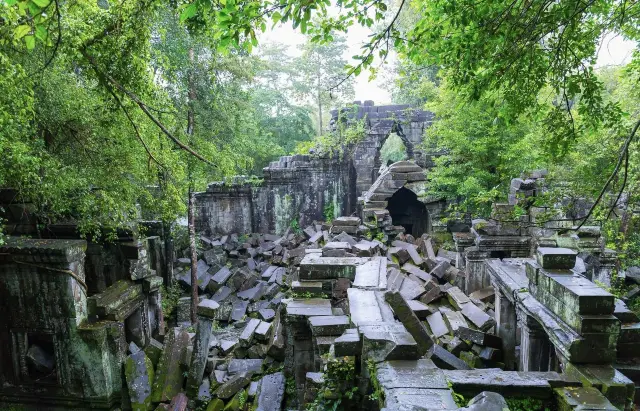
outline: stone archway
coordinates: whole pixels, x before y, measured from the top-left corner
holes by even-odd
[[[362,140],[354,147],[352,159],[356,173],[356,181],[355,192],[357,196],[362,195],[379,177],[380,164],[380,150],[391,133],[396,133],[402,140],[407,150],[408,158],[414,160],[418,165],[423,166],[425,162],[425,154],[418,149],[423,139],[424,131],[431,123],[433,119],[432,113],[412,108],[408,105],[375,106],[372,101],[365,101],[363,106],[359,101],[355,106],[339,111],[332,111],[332,119],[331,124],[336,125],[341,121],[345,123],[356,121],[365,121],[366,134]],[[344,116],[339,118],[339,113]]]
[[[414,192],[402,186],[388,199],[386,208],[392,221],[395,226],[401,226],[405,229],[405,233],[413,235],[416,238],[429,231],[429,215],[426,207],[424,203],[418,201],[417,196]]]
[[[429,213],[425,204],[418,199],[419,193],[415,185],[426,181],[425,170],[412,161],[401,161],[391,165],[383,172],[363,195],[361,199],[362,219],[366,224],[374,225],[390,234],[395,234],[404,231],[413,235],[421,235],[430,231]]]

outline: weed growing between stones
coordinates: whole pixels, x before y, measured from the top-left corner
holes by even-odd
[[[543,401],[539,399],[527,397],[528,398],[505,398],[510,411],[552,411],[557,410],[552,401]],[[450,382],[446,383],[450,389],[455,402],[458,407],[466,407],[471,399],[466,397],[463,395],[454,391]]]
[[[302,231],[297,218],[296,218],[292,220],[290,224],[291,229],[297,234],[300,234]]]
[[[326,369],[323,383],[314,402],[307,404],[307,411],[341,410],[351,409],[351,405],[358,403],[357,393],[358,389],[355,385],[355,362],[353,357],[347,357],[333,358],[325,357],[326,361]]]
[[[335,205],[331,202],[324,207],[323,214],[325,221],[329,222],[333,220],[335,217]]]
[[[163,285],[160,292],[161,296],[161,302],[164,315],[165,319],[169,320],[174,313],[175,315],[175,308],[177,307],[178,301],[181,296],[183,291],[180,285],[175,281],[170,287],[166,287]]]
[[[378,379],[377,374],[377,367],[376,363],[372,360],[368,359],[366,363],[369,376],[373,388],[373,392],[369,396],[370,400],[377,401],[380,408],[383,408],[384,400],[384,393]]]

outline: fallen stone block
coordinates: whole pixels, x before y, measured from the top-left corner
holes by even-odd
[[[276,373],[264,376],[261,381],[259,391],[257,395],[257,406],[256,411],[265,411],[280,410],[282,407],[285,391],[285,386],[286,380],[283,373]]]
[[[461,311],[464,316],[480,330],[485,331],[489,329],[495,325],[495,320],[479,308],[474,304],[470,302],[464,305]]]
[[[251,318],[246,325],[241,333],[239,337],[240,344],[244,347],[248,347],[251,343],[256,330],[261,321],[261,320],[255,318]]]
[[[125,377],[132,409],[135,411],[145,411],[150,409],[151,405],[151,398],[152,384],[154,380],[154,371],[152,362],[143,351],[139,351],[128,356],[125,362]]]
[[[423,281],[427,283],[432,281],[434,279],[431,275],[414,265],[409,263],[407,263],[401,268],[405,271],[410,274],[412,274],[419,278]]]
[[[197,314],[204,317],[208,318],[212,318],[212,319],[216,317],[216,312],[219,307],[219,303],[213,300],[208,299],[204,299],[197,305]]]
[[[249,302],[242,300],[238,300],[233,303],[232,307],[232,311],[229,318],[232,321],[240,321],[245,318],[246,312]]]
[[[309,323],[313,336],[337,336],[341,334],[350,327],[350,318],[344,315],[336,316],[330,315],[332,316],[314,316],[308,318]]]
[[[260,374],[262,370],[263,363],[263,359],[237,359],[235,358],[230,360],[228,364],[227,371],[228,375],[234,375],[239,373],[250,372],[254,374]]]
[[[399,291],[406,300],[412,300],[417,298],[424,294],[426,290],[421,283],[406,276],[400,287]]]
[[[473,292],[468,296],[471,298],[479,300],[485,303],[494,301],[495,292],[495,288],[492,286],[490,286]]]
[[[420,349],[421,354],[424,355],[434,343],[427,331],[409,305],[398,291],[387,291],[385,294],[385,300],[390,306],[394,313],[403,324],[408,331],[416,341]]]
[[[181,356],[189,343],[189,337],[187,333],[176,328],[170,330],[165,340],[164,351],[161,357],[156,371],[153,385],[151,398],[152,402],[165,402],[170,400],[182,390],[183,380],[184,379],[180,365]]]
[[[255,331],[254,336],[258,341],[266,341],[270,338],[270,334],[272,329],[272,324],[269,322],[264,321],[260,321],[260,322]]]
[[[469,401],[467,407],[461,408],[459,410],[474,411],[500,411],[509,409],[508,405],[506,401],[503,396],[494,392],[484,391],[477,395]]]
[[[226,355],[233,351],[238,346],[239,342],[239,340],[235,339],[221,339],[220,342],[220,349],[221,347],[222,354]]]
[[[356,266],[355,276],[354,278],[353,287],[366,289],[385,290],[387,289],[387,260],[382,257],[373,257],[372,259]]]
[[[410,308],[419,319],[424,320],[428,316],[436,312],[430,307],[428,305],[416,300],[409,300],[406,301]]]
[[[454,334],[461,339],[467,341],[480,345],[500,349],[502,348],[502,339],[499,337],[494,335],[464,327],[459,327]]]
[[[457,311],[447,310],[441,310],[443,316],[446,323],[448,327],[454,334],[457,329],[461,327],[469,327],[466,321],[461,313]]]
[[[364,290],[353,288],[348,288],[347,291],[351,321],[354,325],[358,326],[365,323],[371,323],[394,322],[393,313],[384,299],[384,295],[381,291]]]
[[[462,307],[466,304],[470,302],[470,299],[459,288],[454,286],[446,290],[447,296],[449,301],[452,306],[458,310],[462,310]]]
[[[428,355],[435,365],[442,369],[449,370],[469,370],[471,369],[465,362],[454,355],[448,351],[438,345],[434,345],[430,350]]]
[[[445,322],[441,313],[439,311],[427,317],[427,322],[431,331],[435,338],[439,338],[449,333],[450,331]]]
[[[357,329],[348,329],[339,337],[334,340],[335,357],[356,356],[361,354],[362,350],[362,342],[359,334]]]
[[[421,357],[420,350],[416,341],[402,324],[378,322],[379,323],[371,323],[359,326],[359,331],[363,337],[363,345],[362,352],[363,358],[370,359],[375,362],[405,359],[418,359]]]
[[[194,398],[202,382],[203,377],[208,355],[214,316],[217,308],[211,309],[212,305],[217,305],[216,301],[209,300],[205,300],[198,305],[198,312],[203,312],[207,316],[199,315],[195,338],[194,339],[193,351],[190,360],[189,374],[187,380],[187,393]]]
[[[249,372],[243,372],[232,376],[228,380],[218,387],[214,394],[221,399],[228,399],[232,397],[238,393],[242,389],[247,386],[251,382],[251,378],[253,374]]]

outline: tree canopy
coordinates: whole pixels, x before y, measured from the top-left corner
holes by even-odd
[[[166,220],[183,213],[185,187],[202,188],[208,179],[258,171],[272,156],[289,152],[296,143],[312,138],[312,116],[321,124],[327,97],[344,91],[347,99],[351,78],[369,70],[375,75],[393,51],[399,60],[394,82],[394,100],[428,105],[438,120],[427,136],[428,148],[439,152],[432,190],[448,198],[458,198],[471,207],[492,197],[509,176],[541,165],[556,170],[579,194],[617,203],[616,198],[629,198],[637,180],[636,166],[638,115],[637,83],[640,72],[640,53],[636,50],[625,69],[606,73],[596,67],[599,46],[607,35],[619,35],[637,44],[639,38],[639,3],[613,0],[399,1],[391,3],[380,0],[319,1],[193,0],[166,3],[155,0],[136,0],[117,4],[106,1],[4,0],[0,5],[0,148],[3,152],[0,185],[18,187],[23,195],[36,199],[42,213],[57,220],[80,214],[86,232],[100,224],[119,225],[136,215],[136,203],[158,208]],[[299,68],[278,49],[255,56],[260,33],[277,24],[289,24],[309,37]],[[341,35],[356,24],[374,30],[352,62],[340,73]],[[292,84],[295,76],[303,76],[297,87],[281,88],[277,84]],[[320,51],[333,60],[329,67],[321,56]],[[308,103],[315,92],[313,109]]]

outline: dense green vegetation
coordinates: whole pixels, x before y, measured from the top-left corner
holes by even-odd
[[[176,2],[139,0],[116,4],[108,1],[4,0],[0,5],[0,116],[1,186],[13,186],[36,204],[42,217],[51,221],[78,218],[85,233],[95,232],[98,226],[124,225],[137,214],[137,203],[171,220],[184,213],[186,192],[202,189],[206,181],[232,174],[255,173],[274,156],[312,147],[331,152],[362,134],[358,131],[326,137],[327,105],[351,99],[353,77],[369,70],[374,76],[394,49],[400,57],[392,72],[394,101],[426,105],[439,119],[427,134],[426,148],[439,154],[431,177],[433,193],[458,202],[457,210],[474,214],[484,213],[491,201],[504,199],[510,178],[541,166],[550,170],[549,179],[564,183],[544,201],[553,206],[559,197],[599,199],[589,216],[602,221],[619,213],[616,225],[610,231],[609,242],[620,249],[635,250],[627,244],[634,231],[633,211],[638,201],[638,127],[640,55],[637,50],[625,68],[596,69],[596,58],[604,38],[609,32],[637,43],[640,36],[638,3],[609,0],[453,1],[394,1],[371,0],[329,1],[188,0]],[[285,57],[282,45],[258,45],[259,35],[271,26],[285,23],[310,36],[297,58]],[[372,28],[373,34],[342,72],[345,39],[341,34],[354,24]]]

